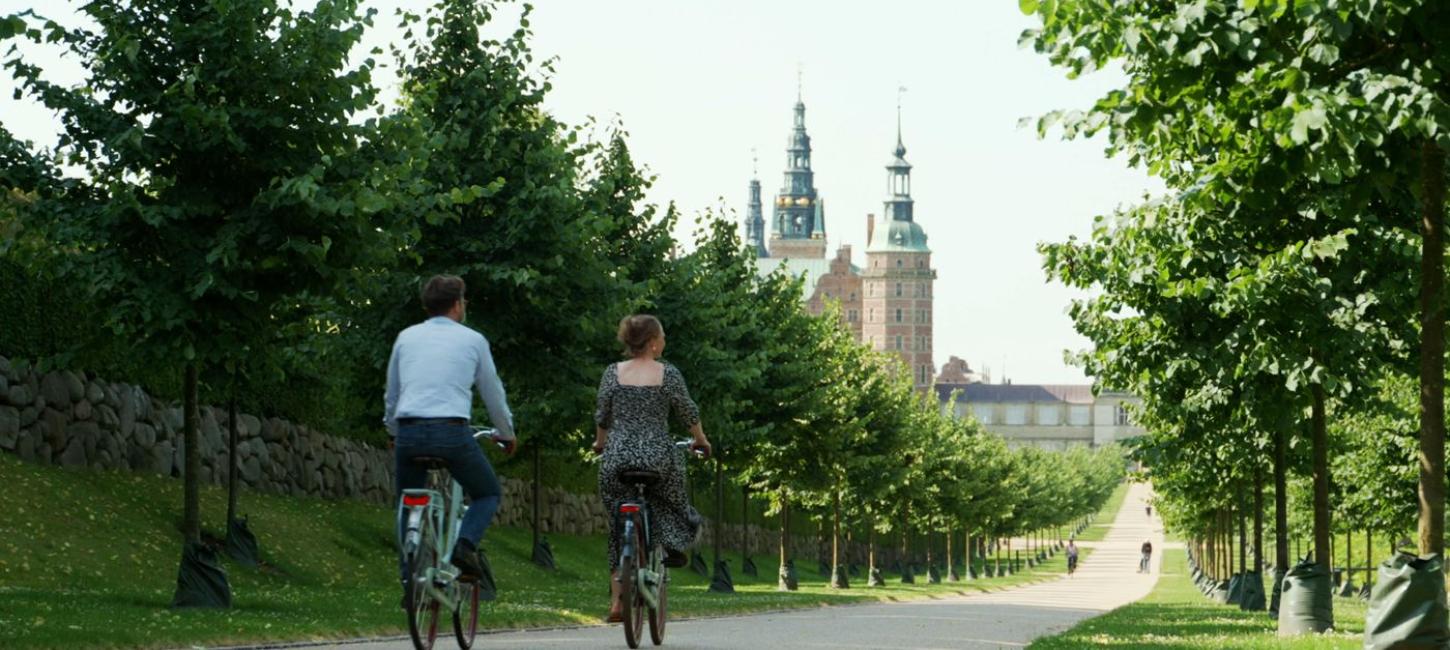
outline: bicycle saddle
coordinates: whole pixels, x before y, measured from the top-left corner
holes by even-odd
[[[413,465],[423,467],[432,470],[439,470],[448,468],[448,461],[440,457],[428,456],[414,456],[409,460]]]
[[[620,477],[621,481],[627,484],[636,485],[652,485],[660,480],[661,476],[659,472],[651,470],[628,470],[621,472]]]

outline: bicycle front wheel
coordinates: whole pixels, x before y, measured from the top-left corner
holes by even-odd
[[[479,615],[479,604],[481,587],[478,581],[460,583],[461,589],[459,607],[453,614],[453,625],[456,639],[460,647],[464,650],[470,650],[476,637]]]
[[[433,531],[425,522],[417,547],[410,555],[406,564],[406,578],[404,586],[404,607],[407,613],[410,637],[416,650],[431,650],[436,639],[439,603],[430,593],[427,575],[436,563],[437,555],[433,546]]]

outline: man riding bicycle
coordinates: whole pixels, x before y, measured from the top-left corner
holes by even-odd
[[[429,319],[403,330],[397,337],[388,363],[384,422],[394,443],[396,492],[427,487],[427,470],[410,462],[416,455],[445,458],[451,475],[469,495],[471,504],[461,522],[458,541],[452,553],[452,563],[460,570],[463,580],[482,580],[486,586],[494,583],[479,544],[500,503],[502,490],[494,470],[473,437],[470,425],[473,388],[479,390],[499,440],[511,456],[516,446],[511,413],[485,336],[462,323],[466,315],[465,282],[457,276],[437,275],[424,284],[421,299]],[[400,557],[400,575],[406,570]]]

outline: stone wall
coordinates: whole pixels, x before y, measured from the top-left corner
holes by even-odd
[[[0,356],[0,450],[29,462],[110,470],[126,470],[180,478],[183,464],[181,405],[151,397],[139,387],[108,381],[89,373],[65,370],[41,374]],[[388,451],[330,435],[285,420],[238,413],[239,482],[251,490],[283,495],[362,499],[380,504],[393,502],[392,462]],[[542,532],[552,534],[604,534],[609,522],[598,495],[578,495],[548,486],[542,490],[545,507],[541,515]],[[201,479],[206,483],[224,486],[227,475],[227,410],[203,405],[200,409]],[[504,497],[496,519],[500,525],[527,527],[532,515],[532,488],[527,481],[503,477]],[[750,526],[751,546],[759,554],[776,547],[777,532]],[[727,546],[737,547],[742,527],[729,524],[722,529]],[[811,543],[799,538],[795,546],[804,549]]]
[[[71,467],[137,471],[179,478],[183,461],[181,405],[155,399],[136,386],[112,382],[87,373],[67,370],[40,374],[0,357],[0,448],[27,461]],[[390,460],[386,452],[355,441],[327,435],[280,419],[238,414],[239,480],[248,487],[261,492],[334,498],[359,498],[376,502],[390,502],[392,490]],[[204,483],[224,485],[227,472],[227,415],[225,409],[203,406],[200,410],[199,439]]]

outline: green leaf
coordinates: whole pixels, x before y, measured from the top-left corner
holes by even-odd
[[[1039,0],[1019,0],[1019,8],[1024,15],[1031,15],[1036,13],[1040,5]]]
[[[1326,114],[1322,106],[1316,104],[1307,109],[1295,113],[1291,126],[1291,138],[1295,144],[1305,144],[1309,138],[1308,132],[1312,129],[1319,130],[1323,128],[1327,122]]]
[[[24,33],[26,29],[26,24],[24,20],[16,15],[10,15],[8,16],[0,17],[0,39],[7,39],[15,36],[15,35]]]

